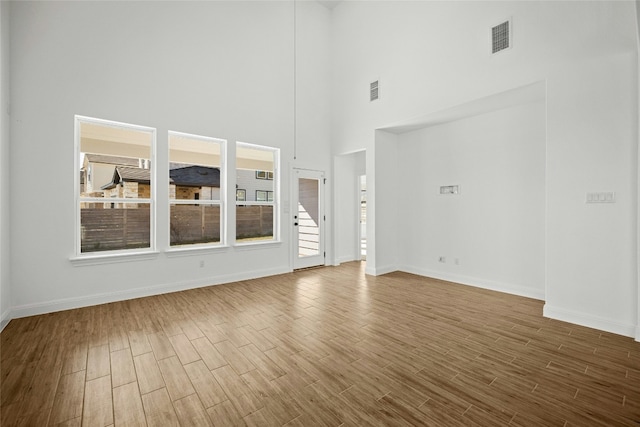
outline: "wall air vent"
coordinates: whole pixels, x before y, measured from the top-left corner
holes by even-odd
[[[507,20],[491,28],[491,49],[492,55],[511,47],[511,37],[512,29],[511,20]]]
[[[379,81],[377,80],[371,83],[370,84],[370,101],[374,101],[378,99],[379,97]]]

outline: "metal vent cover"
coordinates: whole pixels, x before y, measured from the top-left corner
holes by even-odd
[[[377,80],[371,83],[370,84],[370,101],[374,101],[378,99],[379,97],[379,81]]]
[[[511,22],[512,21],[508,20],[491,28],[491,51],[493,55],[503,50],[507,49],[511,47]]]

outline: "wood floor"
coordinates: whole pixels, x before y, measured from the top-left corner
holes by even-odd
[[[631,339],[541,317],[543,302],[400,273],[371,278],[364,275],[364,263],[349,264],[33,317],[13,320],[1,334],[1,426],[105,426],[238,425],[261,426],[359,426],[366,425],[501,426],[640,426],[640,344]]]

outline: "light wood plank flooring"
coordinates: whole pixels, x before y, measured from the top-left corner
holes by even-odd
[[[60,425],[95,426],[198,426],[202,425],[309,426],[415,425],[452,426],[640,426],[640,344],[631,339],[544,318],[540,301],[399,273],[375,277],[364,276],[364,262],[343,265],[14,320],[1,333],[1,423],[3,427]]]

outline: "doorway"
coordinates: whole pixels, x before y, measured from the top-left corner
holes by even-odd
[[[367,200],[366,179],[366,175],[361,175],[358,177],[359,187],[359,248],[360,260],[366,261],[367,249]]]
[[[294,217],[293,221],[294,231],[293,236],[296,243],[294,250],[294,269],[308,268],[325,264],[324,235],[324,225],[325,221],[324,208],[324,173],[320,171],[315,171],[299,169],[294,169],[293,192]]]

